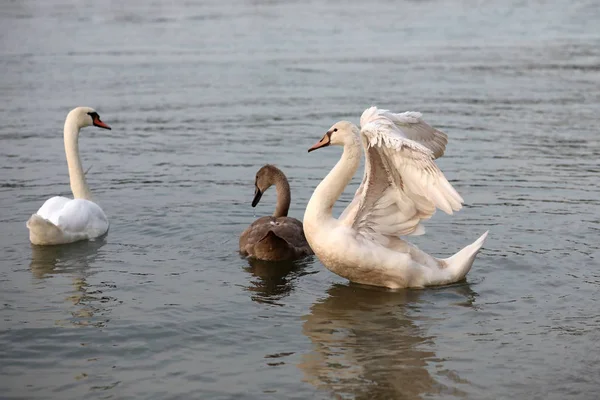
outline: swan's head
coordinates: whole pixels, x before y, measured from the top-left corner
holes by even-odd
[[[68,117],[67,115],[66,123],[73,123],[79,128],[83,128],[89,126],[95,126],[106,129],[112,129],[108,125],[101,121],[100,117],[96,111],[92,108],[88,107],[77,107],[69,112]]]
[[[257,172],[255,182],[255,194],[254,198],[252,202],[252,207],[255,207],[259,202],[264,192],[271,186],[275,183],[277,179],[281,176],[285,177],[281,171],[276,167],[272,165],[269,164],[265,165]]]
[[[331,145],[339,145],[343,146],[348,145],[355,144],[357,140],[357,136],[359,133],[358,127],[353,123],[346,121],[340,121],[333,125],[326,133],[320,141],[307,150],[308,152]]]

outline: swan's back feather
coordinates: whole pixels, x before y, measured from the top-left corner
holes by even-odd
[[[36,244],[57,244],[68,243],[79,240],[88,239],[92,239],[101,236],[107,232],[109,224],[105,214],[97,204],[88,200],[82,199],[69,199],[65,197],[57,196],[47,200],[37,212],[27,225],[30,230],[30,238],[44,238],[44,243],[33,243]],[[40,223],[39,218],[48,222],[49,224]]]

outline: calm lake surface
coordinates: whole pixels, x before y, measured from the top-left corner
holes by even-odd
[[[3,1],[0,10],[0,398],[5,399],[450,399],[596,399],[600,389],[600,8],[596,2],[449,1],[235,1],[231,2],[71,1]],[[357,121],[363,110],[373,104],[397,111],[416,110],[451,137],[446,155],[437,162],[467,203],[454,217],[439,213],[426,223],[427,235],[410,240],[433,255],[446,258],[490,228],[490,235],[465,282],[435,289],[390,291],[355,285],[329,272],[315,257],[283,266],[248,262],[237,254],[238,236],[256,217],[272,213],[276,191],[269,190],[256,210],[251,207],[255,172],[265,163],[275,163],[288,175],[292,188],[292,216],[301,218],[312,191],[340,157],[339,147],[308,154],[306,150],[338,119]],[[70,109],[81,105],[94,107],[113,130],[83,129],[79,144],[90,187],[112,223],[108,235],[100,241],[45,248],[30,246],[25,221],[52,195],[70,195],[62,136],[63,121]],[[338,213],[349,202],[362,176],[360,171],[335,208]]]

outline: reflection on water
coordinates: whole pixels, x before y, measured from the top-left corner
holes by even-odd
[[[459,389],[445,387],[430,374],[428,364],[436,361],[436,354],[423,348],[430,348],[436,337],[428,336],[420,325],[434,321],[432,317],[418,317],[418,306],[425,292],[418,290],[392,291],[352,284],[346,285],[336,284],[329,289],[327,298],[314,304],[309,314],[304,317],[303,333],[313,342],[313,351],[304,355],[298,367],[304,372],[304,379],[317,387],[342,398],[387,399],[410,399],[433,393],[442,393],[460,396],[464,394]],[[455,292],[468,298],[462,305],[468,305],[475,294],[466,283],[441,289]],[[447,373],[455,381],[464,382],[454,373]]]
[[[41,246],[31,245],[32,255],[30,266],[33,276],[39,279],[44,279],[54,274],[65,273],[83,274],[96,259],[98,256],[98,250],[106,244],[106,238],[104,237],[94,241],[82,241],[65,245],[49,246]]]
[[[261,303],[277,304],[277,301],[288,295],[293,289],[298,278],[314,272],[306,272],[306,267],[312,264],[313,257],[307,257],[301,260],[276,262],[251,259],[247,259],[248,266],[243,269],[253,275],[247,290],[252,292],[251,300]]]
[[[90,267],[98,257],[98,252],[106,243],[105,237],[94,241],[83,241],[65,245],[51,246],[41,246],[31,245],[32,253],[30,268],[33,276],[40,280],[46,280],[58,274],[70,275],[74,292],[65,299],[77,307],[71,314],[71,319],[56,321],[57,325],[91,326],[102,327],[108,320],[102,317],[108,311],[100,305],[116,300],[107,296],[103,296],[101,289],[91,288],[86,279],[91,275]],[[103,282],[104,287],[110,285]]]

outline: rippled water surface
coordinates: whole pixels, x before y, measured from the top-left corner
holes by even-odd
[[[596,2],[446,1],[237,1],[231,2],[63,1],[4,1],[0,9],[0,161],[0,397],[7,399],[187,399],[349,398],[370,399],[454,398],[483,399],[593,399],[600,389],[600,138],[600,9]],[[340,149],[332,148],[309,154],[305,151],[338,119],[358,121],[361,111],[373,104],[399,111],[417,110],[450,136],[449,148],[439,164],[467,202],[463,210],[452,217],[440,213],[427,222],[428,234],[413,241],[435,256],[449,256],[490,228],[490,237],[465,282],[446,287],[393,292],[351,284],[326,270],[315,257],[293,264],[250,263],[237,255],[238,234],[257,216],[273,212],[275,192],[269,190],[255,211],[250,205],[255,171],[266,162],[278,164],[290,178],[293,194],[291,215],[300,218],[313,189],[339,158]],[[85,129],[79,142],[89,184],[112,224],[104,240],[42,249],[29,245],[25,222],[50,195],[70,195],[61,130],[67,112],[77,105],[93,106],[114,130]],[[335,208],[340,212],[359,183],[359,173]]]

